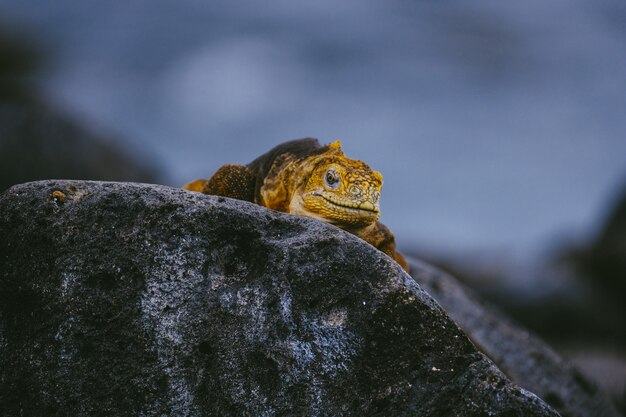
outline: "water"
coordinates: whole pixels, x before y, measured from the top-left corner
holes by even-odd
[[[220,2],[151,0],[92,2],[61,0],[50,2],[1,1],[0,10],[5,23],[38,39],[52,58],[37,80],[50,100],[89,124],[113,132],[143,157],[155,159],[165,170],[168,184],[179,186],[195,177],[208,176],[223,163],[247,163],[280,141],[311,135],[326,143],[339,137],[348,156],[364,160],[384,175],[382,220],[396,233],[401,248],[412,246],[459,251],[490,250],[521,258],[536,255],[557,238],[586,238],[594,231],[607,205],[626,177],[626,5],[620,0],[446,1],[272,2]]]

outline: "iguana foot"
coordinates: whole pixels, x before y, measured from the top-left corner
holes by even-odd
[[[397,262],[405,271],[409,272],[409,266],[404,257],[400,253],[396,251],[396,247],[395,238],[392,232],[383,224],[377,221],[377,222],[365,228],[354,230],[350,230],[351,232],[389,256]]]

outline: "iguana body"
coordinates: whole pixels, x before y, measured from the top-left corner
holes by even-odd
[[[224,165],[208,180],[196,180],[183,187],[188,190],[245,200],[279,211],[311,217],[330,223],[354,234],[393,258],[408,272],[408,266],[402,255],[396,252],[394,236],[387,227],[377,221],[380,216],[379,200],[383,176],[361,161],[350,159],[344,156],[339,141],[323,146],[315,139],[302,139],[283,143],[246,165]]]

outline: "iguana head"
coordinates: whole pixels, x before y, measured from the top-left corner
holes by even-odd
[[[382,175],[378,172],[373,170],[364,162],[347,158],[343,155],[340,142],[336,141],[326,146],[326,151],[315,157],[310,161],[313,165],[302,195],[302,204],[300,208],[303,214],[343,227],[362,227],[374,223],[380,216],[380,207],[379,202],[382,183]]]

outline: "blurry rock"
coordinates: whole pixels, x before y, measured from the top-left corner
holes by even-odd
[[[49,178],[61,178],[158,182],[158,175],[156,169],[132,156],[109,138],[94,133],[70,117],[56,110],[53,105],[44,102],[29,81],[33,72],[37,70],[41,60],[41,55],[38,49],[30,43],[0,28],[0,192],[17,183]]]
[[[427,292],[433,296],[448,313],[461,327],[475,344],[514,382],[535,393],[551,405],[563,416],[579,417],[594,416],[618,417],[620,414],[607,395],[594,384],[586,378],[566,360],[539,339],[510,321],[503,314],[491,307],[486,305],[453,277],[416,260],[410,258],[411,275]]]
[[[613,399],[622,414],[626,411],[626,354],[604,346],[582,345],[565,347],[566,351],[563,353],[586,375],[588,375],[598,382]]]
[[[512,384],[467,338],[445,313],[396,263],[355,236],[316,220],[274,212],[249,203],[159,186],[71,181],[43,181],[13,187],[0,196],[0,340],[0,409],[11,415],[273,416],[277,415],[494,416],[557,416],[551,408],[531,393]]]
[[[41,53],[33,44],[0,27],[0,101],[24,101],[30,99],[32,93],[29,88],[28,79],[36,70],[39,66],[41,58]]]
[[[623,302],[626,298],[626,187],[621,195],[616,199],[617,203],[606,220],[597,238],[585,248],[573,251],[570,256],[584,276],[588,278],[589,282],[596,286],[602,287],[606,294]]]
[[[140,162],[112,142],[93,133],[45,104],[32,101],[26,103],[0,102],[0,192],[16,183],[49,178],[64,178],[102,180],[123,180],[149,182],[158,182],[158,175],[155,169],[145,163]]]

